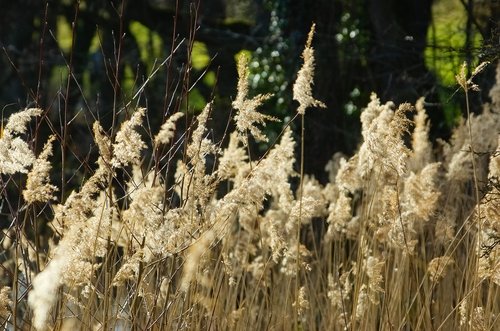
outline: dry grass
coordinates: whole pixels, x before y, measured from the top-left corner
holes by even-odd
[[[92,175],[63,201],[56,200],[57,188],[50,183],[52,144],[52,136],[37,159],[32,151],[27,127],[31,118],[42,115],[42,110],[28,109],[10,117],[0,142],[0,169],[3,187],[14,183],[23,200],[10,227],[2,235],[3,254],[2,287],[0,291],[0,323],[4,329],[101,330],[435,330],[496,330],[500,324],[500,182],[500,66],[496,86],[491,90],[492,103],[484,105],[484,113],[464,119],[449,142],[441,141],[434,150],[428,136],[429,124],[422,99],[415,107],[408,105],[381,104],[375,94],[361,116],[363,140],[358,152],[350,158],[335,154],[327,167],[331,181],[325,186],[303,173],[303,146],[303,130],[298,145],[287,123],[277,143],[259,160],[251,160],[247,147],[249,135],[261,140],[267,139],[259,126],[272,119],[256,110],[268,96],[264,95],[249,99],[245,62],[241,63],[237,98],[234,103],[236,127],[224,148],[209,139],[206,130],[212,108],[209,103],[191,127],[189,141],[174,135],[176,121],[183,115],[175,114],[162,126],[160,133],[148,135],[144,121],[147,111],[138,108],[113,136],[107,136],[96,121],[92,132],[100,155]],[[305,63],[293,89],[300,106],[293,120],[307,121],[306,107],[324,105],[311,96],[315,57],[311,44],[312,32],[303,55]],[[463,73],[457,80],[467,95],[475,85]],[[294,192],[290,181],[297,176],[301,183]],[[183,153],[175,165],[171,154]],[[316,229],[319,223],[327,229],[324,233]],[[49,214],[49,224],[41,224]],[[40,232],[46,225],[52,230]]]

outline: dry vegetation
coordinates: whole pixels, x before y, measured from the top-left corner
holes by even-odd
[[[156,135],[146,135],[146,109],[137,109],[112,137],[105,134],[98,122],[93,125],[93,137],[100,154],[92,176],[60,202],[55,198],[58,188],[50,183],[52,148],[59,140],[51,136],[37,158],[32,150],[29,129],[31,119],[45,116],[41,109],[27,109],[9,117],[0,142],[0,169],[3,187],[13,182],[24,199],[10,227],[2,232],[2,286],[0,290],[0,323],[4,329],[43,330],[200,330],[497,330],[500,323],[500,148],[500,66],[496,85],[491,92],[492,104],[485,104],[483,114],[470,116],[457,126],[450,141],[429,142],[429,126],[423,100],[414,105],[381,104],[375,94],[361,115],[363,141],[357,153],[350,157],[336,154],[326,167],[331,179],[325,187],[303,172],[303,141],[303,130],[297,141],[287,123],[275,145],[259,160],[250,159],[247,138],[267,139],[260,126],[273,119],[257,111],[268,95],[248,98],[246,60],[240,59],[238,93],[234,102],[236,126],[224,146],[210,140],[206,130],[212,109],[209,103],[188,131],[189,140],[174,133],[182,114],[173,114]],[[324,106],[311,95],[314,64],[311,33],[303,55],[304,65],[292,90],[300,105],[293,121],[307,121],[306,109]],[[462,71],[456,78],[466,96],[476,87]],[[49,231],[41,232],[43,215],[50,214]],[[174,165],[174,153],[183,153]]]

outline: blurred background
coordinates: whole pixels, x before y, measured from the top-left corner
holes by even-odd
[[[306,125],[306,172],[313,173],[321,180],[325,181],[324,166],[335,152],[353,153],[359,142],[359,115],[374,90],[383,101],[414,102],[422,96],[426,98],[426,107],[432,122],[432,137],[448,138],[451,128],[464,112],[463,99],[454,78],[465,60],[469,72],[482,61],[493,62],[474,80],[483,90],[472,95],[471,108],[477,112],[488,99],[487,93],[494,80],[495,63],[499,56],[499,28],[500,6],[497,0],[195,0],[125,0],[121,1],[99,0],[76,1],[64,0],[2,0],[0,16],[0,102],[3,118],[25,107],[36,106],[45,109],[44,124],[48,131],[58,132],[63,147],[81,166],[92,145],[91,124],[97,118],[110,131],[118,117],[126,117],[138,106],[148,107],[148,127],[153,133],[170,114],[180,110],[194,116],[213,98],[216,105],[212,115],[213,139],[221,139],[232,113],[231,101],[236,95],[237,74],[235,58],[242,52],[250,56],[252,94],[271,92],[275,95],[260,110],[286,122],[293,116],[297,105],[292,99],[291,92],[296,73],[302,62],[300,57],[310,25],[315,21],[317,28],[313,43],[316,53],[315,97],[327,104],[328,110],[308,110]],[[266,129],[272,143],[281,130],[283,122],[268,125]],[[256,155],[269,147],[261,144],[253,146]]]

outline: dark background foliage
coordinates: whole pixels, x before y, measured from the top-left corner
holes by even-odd
[[[73,177],[75,168],[68,165],[72,162],[84,169],[88,164],[91,141],[89,126],[98,118],[111,135],[115,122],[127,116],[138,105],[147,107],[150,132],[154,132],[169,114],[179,111],[194,114],[209,100],[215,97],[216,109],[212,116],[214,139],[221,139],[231,114],[231,98],[235,98],[237,81],[235,55],[242,51],[251,54],[252,87],[255,93],[272,92],[276,95],[264,106],[263,111],[286,121],[294,112],[296,106],[291,97],[291,88],[301,61],[300,56],[312,21],[317,24],[317,32],[314,41],[317,62],[314,94],[328,105],[328,110],[312,110],[308,113],[306,132],[306,170],[324,181],[323,167],[336,151],[351,153],[357,146],[359,134],[359,114],[373,90],[385,101],[414,103],[421,96],[426,97],[434,137],[447,137],[462,102],[456,87],[443,81],[443,69],[437,70],[437,62],[455,62],[455,66],[445,70],[458,70],[458,64],[466,60],[470,68],[484,60],[497,61],[499,52],[498,29],[499,1],[457,0],[453,8],[462,12],[459,23],[460,45],[454,48],[443,42],[434,9],[438,6],[447,8],[454,0],[244,0],[201,0],[197,1],[165,0],[82,1],[60,0],[55,1],[19,0],[2,2],[0,17],[0,101],[3,118],[24,107],[37,106],[46,110],[39,131],[56,132],[61,143],[61,168],[63,183]],[[484,92],[474,94],[473,110],[478,112],[494,79],[493,64],[478,78]],[[282,124],[272,124],[267,129],[272,142],[279,132]],[[256,155],[267,146],[254,146]]]

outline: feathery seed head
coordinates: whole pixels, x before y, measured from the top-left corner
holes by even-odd
[[[326,108],[326,105],[312,96],[312,87],[314,79],[315,61],[314,54],[314,50],[311,45],[315,29],[315,24],[313,24],[309,33],[305,49],[302,54],[302,57],[304,61],[303,65],[299,71],[293,87],[293,99],[299,102],[299,106],[297,110],[298,114],[304,115],[307,108],[314,107]]]
[[[141,136],[135,129],[136,127],[141,125],[143,117],[145,113],[145,108],[139,108],[132,116],[129,120],[123,123],[120,129],[117,133],[115,142],[113,145],[113,152],[114,156],[112,160],[112,165],[117,168],[138,162],[140,159],[141,150],[147,146],[142,140]]]
[[[238,111],[234,118],[236,122],[236,126],[239,138],[242,143],[246,145],[247,143],[246,135],[248,132],[258,141],[267,142],[267,138],[260,129],[256,127],[256,123],[265,126],[267,120],[277,121],[277,119],[271,116],[259,113],[256,110],[261,104],[272,96],[271,94],[260,94],[248,100],[249,85],[248,87],[248,59],[245,55],[241,55],[238,59],[238,76],[239,74],[237,97],[232,103],[234,108]]]
[[[23,196],[28,203],[39,202],[46,202],[55,199],[54,193],[58,190],[56,186],[49,184],[50,178],[49,173],[52,167],[51,163],[48,161],[48,157],[52,155],[52,142],[56,139],[53,134],[46,143],[41,153],[35,162],[33,168],[28,174],[26,188],[23,192]]]

